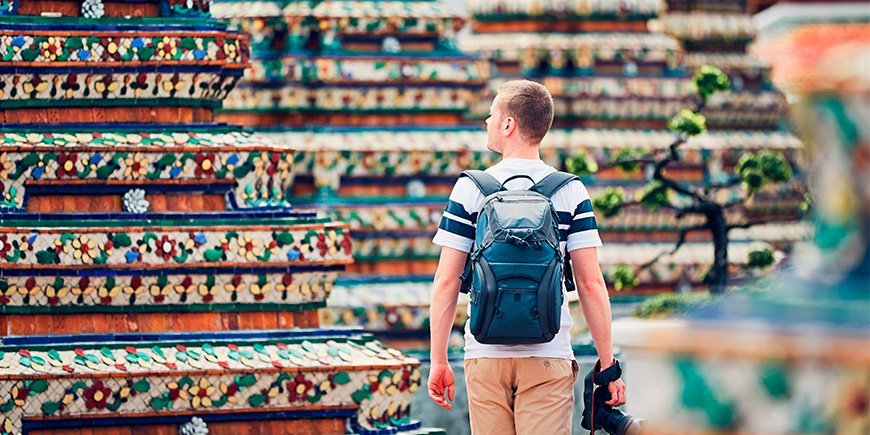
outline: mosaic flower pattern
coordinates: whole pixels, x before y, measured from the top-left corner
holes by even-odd
[[[95,184],[104,184],[108,180],[131,180],[145,182],[170,179],[185,180],[210,180],[233,179],[238,181],[235,191],[236,203],[241,207],[284,204],[285,192],[292,181],[294,155],[292,151],[274,150],[265,151],[257,148],[240,146],[233,149],[226,148],[215,151],[204,146],[195,135],[184,134],[183,144],[194,147],[188,151],[173,151],[156,148],[132,147],[136,144],[147,145],[181,145],[172,134],[155,134],[139,133],[109,140],[99,133],[91,134],[59,135],[32,133],[5,133],[0,136],[0,165],[5,158],[6,178],[0,181],[0,192],[7,197],[0,199],[0,206],[21,207],[26,193],[25,182],[32,180],[82,180]],[[36,145],[42,143],[57,143],[62,146],[76,146],[77,152],[52,152]],[[108,143],[129,144],[130,148],[118,146],[108,149],[98,146]]]
[[[275,61],[258,60],[252,63],[252,69],[246,73],[246,80],[255,81],[292,80],[306,82],[344,83],[353,82],[375,82],[382,83],[415,81],[433,83],[461,83],[478,82],[489,77],[488,63],[461,58],[430,59],[410,60],[401,58],[377,57],[367,59],[332,57],[326,58],[310,57],[296,57],[288,56]]]
[[[302,110],[387,112],[393,110],[412,111],[461,111],[467,109],[470,101],[475,97],[472,89],[436,87],[404,88],[395,87],[357,88],[349,87],[312,89],[288,86],[277,89],[266,89],[240,86],[227,96],[222,107],[226,110]]]
[[[478,0],[469,4],[469,11],[479,20],[484,20],[490,17],[514,17],[518,16],[529,17],[569,17],[575,19],[579,17],[602,19],[623,18],[627,16],[633,16],[643,18],[649,18],[657,16],[662,11],[662,3],[657,0],[639,0],[621,3],[616,3],[605,1],[565,2],[543,2],[532,0],[516,0],[509,2],[501,0]]]
[[[73,350],[36,349],[0,350],[0,373],[28,376],[37,373],[66,376],[42,380],[24,380],[13,377],[0,383],[0,420],[6,433],[21,433],[21,419],[26,416],[70,416],[119,413],[131,415],[160,411],[229,410],[267,410],[271,408],[350,405],[358,405],[361,410],[353,424],[360,429],[383,429],[408,424],[411,394],[419,388],[421,380],[418,362],[369,338],[357,337],[352,339],[337,337],[323,342],[296,340],[272,344],[247,341],[234,344],[162,344],[148,348],[114,343],[101,347],[84,347]]]
[[[8,85],[0,89],[0,107],[19,107],[32,100],[54,100],[58,101],[83,100],[159,99],[173,99],[199,101],[201,105],[212,105],[224,99],[237,82],[239,74],[230,71],[189,73],[185,72],[137,72],[127,73],[117,72],[63,73],[41,74],[22,70],[18,73],[3,75]]]
[[[18,251],[23,247],[36,251],[35,255],[30,257],[15,256],[0,258],[0,264],[29,264],[77,266],[102,265],[144,265],[266,263],[285,264],[291,262],[307,263],[332,262],[342,264],[350,260],[351,250],[350,233],[340,224],[321,225],[317,230],[301,230],[290,227],[273,226],[269,231],[237,231],[225,228],[208,230],[198,234],[185,231],[175,231],[158,233],[142,229],[124,228],[78,234],[67,232],[56,233],[48,232],[33,233],[23,228],[18,229],[21,233],[8,233],[12,239],[24,238],[26,246],[19,245]],[[267,244],[270,249],[263,249],[263,243]]]
[[[112,62],[195,62],[204,64],[208,62],[222,62],[228,64],[243,64],[247,62],[247,42],[244,37],[233,34],[214,35],[174,34],[147,36],[147,32],[143,32],[138,36],[114,33],[95,33],[77,34],[40,32],[39,36],[21,31],[7,31],[0,32],[0,62],[35,62],[39,63],[62,62],[82,62],[89,63]],[[238,54],[229,57],[228,51]]]
[[[207,275],[203,274],[168,274],[102,277],[98,276],[88,277],[66,276],[8,277],[0,278],[0,312],[22,312],[35,307],[77,307],[84,311],[92,312],[102,306],[125,307],[152,305],[240,304],[265,302],[290,305],[305,305],[314,308],[323,304],[333,288],[338,272],[332,271],[304,272],[252,274],[247,273]]]

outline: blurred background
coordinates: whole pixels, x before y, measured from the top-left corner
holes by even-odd
[[[749,433],[870,433],[870,294],[868,266],[870,69],[870,5],[858,2],[654,0],[603,1],[587,0],[368,1],[308,2],[258,3],[258,9],[218,0],[212,11],[250,32],[254,66],[225,101],[222,120],[245,125],[297,150],[291,204],[312,207],[351,224],[355,262],[338,279],[320,318],[321,325],[358,326],[425,362],[428,357],[428,304],[438,248],[430,242],[451,186],[462,169],[488,167],[499,158],[486,150],[483,120],[498,84],[513,78],[528,78],[546,84],[556,101],[556,121],[542,148],[546,162],[581,176],[592,195],[604,246],[599,253],[614,310],[616,340],[625,366],[630,400],[626,411],[649,419],[657,432],[738,431]],[[414,413],[427,424],[458,434],[468,433],[464,391],[461,382],[455,410],[447,413],[429,402],[423,387],[415,396]],[[594,351],[573,294],[575,351],[586,372],[594,361]],[[457,376],[461,377],[463,305],[457,314],[452,350]],[[662,175],[680,190],[655,181],[655,162],[671,159]],[[316,29],[303,31],[310,16],[318,17]],[[679,153],[668,151],[677,140]]]

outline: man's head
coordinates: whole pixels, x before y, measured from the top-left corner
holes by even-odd
[[[549,130],[552,124],[554,115],[554,108],[552,96],[544,86],[538,83],[526,80],[513,80],[505,83],[500,86],[490,108],[490,117],[486,120],[488,140],[487,149],[503,154],[507,146],[537,146]]]

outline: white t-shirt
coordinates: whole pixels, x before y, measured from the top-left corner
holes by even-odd
[[[590,196],[581,181],[572,181],[553,195],[551,200],[559,216],[561,235],[561,246],[564,252],[590,247],[602,246],[592,208]],[[477,216],[483,206],[484,197],[473,181],[464,176],[455,183],[433,243],[467,252],[472,249]],[[574,323],[564,297],[562,306],[560,330],[551,342],[526,345],[491,345],[478,343],[470,332],[469,325],[465,324],[465,359],[535,357],[574,359],[569,332]],[[484,171],[501,182],[514,175],[528,175],[537,182],[557,170],[538,159],[507,158]],[[531,188],[532,184],[527,178],[516,178],[504,186],[510,190]]]

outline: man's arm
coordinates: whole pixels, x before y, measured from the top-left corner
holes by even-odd
[[[445,409],[451,409],[452,405],[447,400],[452,401],[454,396],[454,376],[447,360],[447,351],[449,336],[454,322],[460,285],[460,276],[464,268],[467,253],[459,250],[447,247],[442,247],[439,263],[436,270],[432,291],[430,307],[430,325],[431,347],[430,351],[431,367],[428,385],[430,398]]]
[[[608,292],[601,272],[597,256],[597,248],[591,247],[574,250],[570,252],[577,290],[583,314],[597,350],[602,371],[612,365],[615,360],[613,355],[611,329],[611,309]],[[609,384],[609,389],[612,395],[612,400],[606,403],[615,406],[619,406],[625,403],[625,386],[621,379]]]

